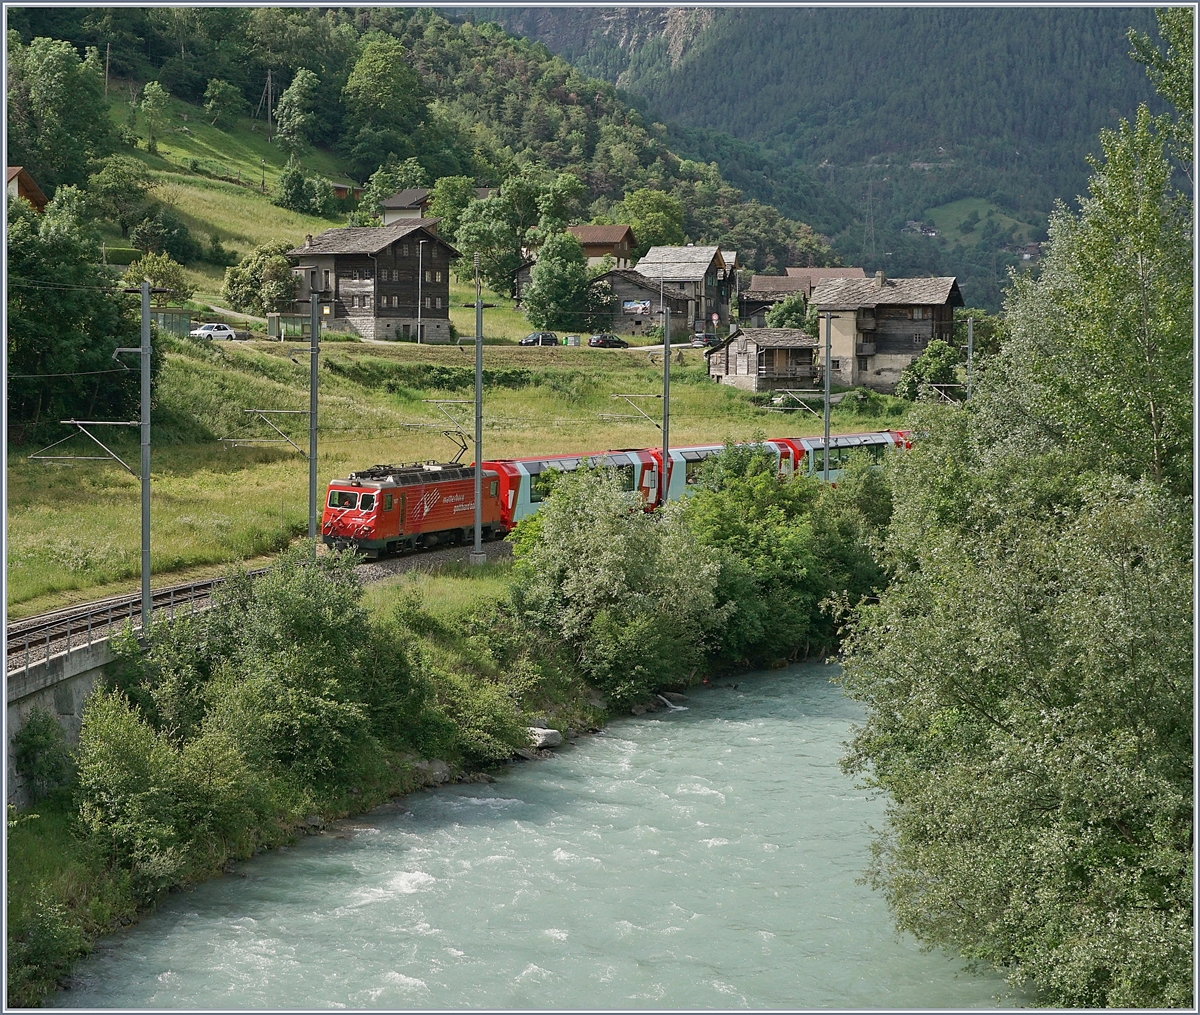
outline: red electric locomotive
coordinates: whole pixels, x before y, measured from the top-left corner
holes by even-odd
[[[323,542],[337,549],[353,548],[371,558],[400,551],[466,542],[474,536],[474,467],[451,463],[400,466],[376,465],[329,483],[321,528]],[[509,531],[502,517],[497,472],[485,468],[482,475],[482,539],[501,539]]]

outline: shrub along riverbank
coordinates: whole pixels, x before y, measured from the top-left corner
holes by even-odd
[[[329,819],[366,810],[425,781],[420,759],[441,759],[458,775],[504,762],[529,745],[528,725],[542,722],[561,731],[595,729],[607,715],[652,701],[656,689],[681,688],[721,669],[776,664],[837,646],[837,615],[822,604],[852,602],[878,588],[870,549],[891,511],[885,476],[857,462],[836,489],[801,476],[780,483],[769,456],[751,449],[730,449],[709,463],[694,497],[648,516],[605,470],[563,475],[540,514],[517,530],[514,563],[407,578],[363,591],[348,555],[313,556],[305,545],[286,552],[262,579],[234,575],[211,610],[157,627],[146,645],[127,636],[106,681],[87,703],[79,747],[68,757],[53,720],[27,725],[20,765],[45,794],[30,813],[9,816],[9,1002],[31,1006],[52,990],[95,937],[134,920],[165,894],[221,873],[229,862],[286,842]]]

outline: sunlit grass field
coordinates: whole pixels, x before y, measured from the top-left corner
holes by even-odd
[[[307,532],[307,464],[287,445],[234,446],[234,441],[275,436],[244,409],[307,409],[308,357],[289,358],[290,345],[264,342],[200,344],[182,341],[172,344],[162,372],[152,435],[152,572],[157,585],[204,573],[213,566],[267,555]],[[27,459],[37,448],[13,449],[9,452],[7,606],[11,618],[136,588],[140,571],[139,480],[115,465],[93,462],[49,464]],[[484,459],[653,446],[661,431],[644,418],[603,418],[634,415],[630,406],[613,395],[661,393],[661,365],[637,350],[487,345],[483,364],[498,380],[485,389]],[[441,432],[451,424],[428,399],[471,400],[474,351],[469,347],[342,343],[326,345],[322,355],[318,469],[319,484],[370,464],[449,459],[457,450]],[[683,349],[684,364],[672,366],[671,435],[672,444],[744,440],[756,433],[817,434],[821,421],[807,412],[781,414],[755,404],[745,393],[707,381],[701,350]],[[903,403],[877,398],[872,417],[837,409],[835,430],[898,426]],[[301,448],[307,448],[307,419],[297,414],[281,425]],[[136,437],[124,434],[114,448],[137,470]],[[473,429],[471,404],[446,405],[469,434]],[[412,387],[402,381],[438,376],[451,387]],[[640,400],[650,417],[661,417],[661,400]],[[78,437],[58,450],[89,455]]]

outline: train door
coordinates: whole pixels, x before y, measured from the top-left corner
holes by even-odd
[[[397,491],[393,489],[382,489],[380,493],[380,537],[389,538],[400,533],[402,526],[402,496],[398,496]]]

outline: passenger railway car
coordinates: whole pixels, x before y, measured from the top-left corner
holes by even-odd
[[[376,465],[329,483],[321,528],[323,542],[338,549],[352,547],[372,558],[388,553],[464,542],[474,537],[474,467],[451,463],[400,466]],[[501,518],[498,474],[485,466],[482,478],[482,539],[502,539],[510,527]]]
[[[474,467],[453,463],[398,466],[378,465],[329,483],[322,521],[322,541],[337,548],[353,547],[373,558],[385,553],[464,542],[474,538]],[[647,511],[658,506],[663,449],[651,448],[487,461],[482,464],[482,539],[502,539],[515,525],[536,512],[551,489],[550,474],[585,467],[606,467],[616,471],[625,490],[638,492]],[[781,480],[799,474],[824,478],[825,442],[821,436],[772,438],[759,445],[775,457]],[[862,450],[879,459],[890,447],[911,447],[908,431],[879,432],[831,435],[829,443],[829,480],[836,481],[851,453]],[[667,463],[667,501],[683,498],[697,483],[703,462],[724,449],[721,443],[670,448]]]

